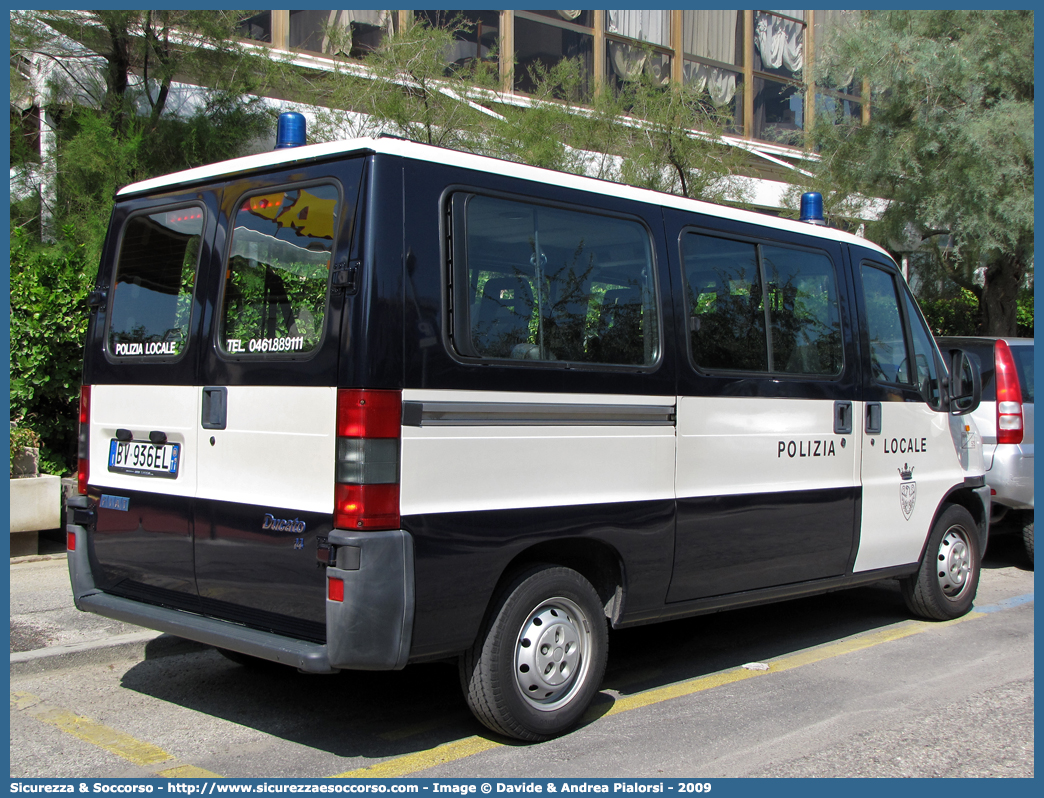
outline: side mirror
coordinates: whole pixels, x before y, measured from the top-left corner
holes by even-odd
[[[977,359],[965,350],[955,349],[950,351],[949,388],[949,413],[956,416],[966,415],[977,409],[981,401],[982,386],[980,366]]]

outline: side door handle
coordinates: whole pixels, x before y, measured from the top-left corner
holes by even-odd
[[[866,411],[865,430],[867,434],[878,434],[882,432],[882,406],[880,402],[868,402],[866,405]]]
[[[852,401],[835,401],[834,406],[834,434],[851,434],[853,429],[852,416]]]
[[[203,387],[201,423],[204,429],[225,429],[227,416],[227,387]]]

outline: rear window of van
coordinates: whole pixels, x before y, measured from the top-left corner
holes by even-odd
[[[108,353],[114,357],[172,360],[182,356],[188,336],[188,327],[204,222],[204,212],[201,207],[188,206],[159,212],[145,213],[131,217],[125,226],[116,268],[107,339]]]

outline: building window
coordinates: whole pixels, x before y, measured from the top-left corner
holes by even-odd
[[[800,86],[804,61],[805,12],[800,10],[758,11],[755,15],[753,38],[754,61],[752,134],[754,138],[788,144],[799,144],[800,134],[805,128],[804,109],[804,94]]]
[[[478,60],[495,59],[497,46],[500,34],[500,15],[498,11],[488,10],[426,10],[414,12],[417,19],[432,27],[452,29],[455,37],[445,54],[446,65],[451,68],[465,66]]]
[[[743,66],[743,14],[736,10],[687,10],[682,13],[683,80],[686,85],[706,95],[716,109],[727,112],[732,121],[727,132],[741,134],[743,129],[742,74],[739,68]]]
[[[670,22],[670,12],[665,10],[607,10],[605,14],[606,52],[606,76],[612,86],[617,87],[643,78],[655,85],[667,85],[671,77]]]
[[[289,12],[289,48],[327,54],[337,54],[360,58],[377,47],[390,24],[390,10],[304,10]]]
[[[834,124],[860,124],[862,120],[863,102],[861,86],[863,80],[852,70],[840,70],[834,72],[829,83],[816,86],[815,105],[817,118],[828,120]],[[857,20],[858,11],[822,11],[816,10],[814,14],[815,53],[817,58],[829,44],[830,38],[841,28],[852,24]]]
[[[272,11],[261,11],[255,15],[242,20],[239,24],[239,31],[244,38],[272,44]]]
[[[515,51],[514,90],[523,93],[530,93],[536,89],[536,82],[533,78],[534,70],[550,68],[564,59],[573,59],[577,61],[581,71],[583,96],[590,96],[593,89],[593,75],[594,33],[592,29],[564,19],[561,15],[574,12],[543,12],[539,14],[535,12],[516,11],[514,30]],[[581,12],[575,19],[581,20],[589,17],[591,12]]]

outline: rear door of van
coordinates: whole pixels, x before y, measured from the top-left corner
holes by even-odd
[[[203,612],[304,639],[325,641],[325,573],[317,564],[317,541],[331,532],[334,502],[337,380],[345,297],[343,284],[331,276],[347,274],[349,262],[357,262],[352,235],[363,169],[362,157],[234,179],[224,186],[220,212],[223,223],[213,247],[221,265],[208,288],[202,343],[196,424],[198,439],[195,526],[195,575]]]
[[[346,276],[359,256],[352,246],[364,159],[358,158],[234,179],[207,187],[121,201],[115,209],[99,284],[107,290],[107,305],[97,315],[85,357],[85,384],[90,385],[89,492],[98,510],[91,551],[98,587],[118,595],[208,614],[305,639],[322,640],[325,635],[324,575],[316,560],[317,540],[332,529],[337,381]]]
[[[203,343],[204,302],[219,212],[220,190],[208,189],[118,202],[104,251],[98,284],[107,301],[96,313],[85,351],[85,392],[90,414],[88,493],[96,507],[97,521],[91,552],[96,580],[102,589],[128,597],[196,610],[192,518],[197,479],[199,393],[197,389],[197,363]]]

